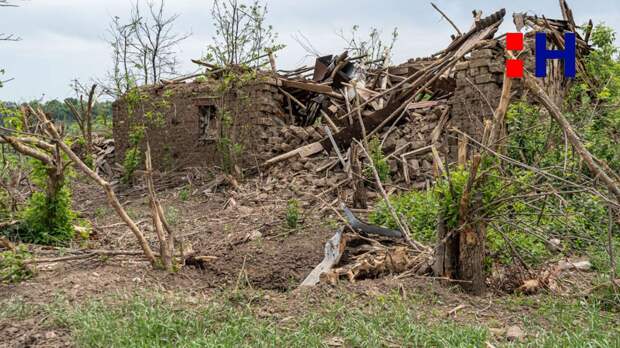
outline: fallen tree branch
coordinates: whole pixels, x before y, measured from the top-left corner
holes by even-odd
[[[125,256],[139,256],[144,255],[143,251],[126,251],[104,250],[93,250],[79,255],[73,255],[61,257],[53,258],[43,258],[27,260],[24,262],[27,264],[35,264],[48,263],[63,262],[79,260],[85,259],[93,257],[102,257]]]
[[[431,3],[431,6],[441,14],[449,23],[456,31],[459,36],[463,35],[462,34],[462,33],[453,21],[440,9],[433,3]]]

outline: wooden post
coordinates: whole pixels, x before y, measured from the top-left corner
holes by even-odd
[[[272,50],[268,50],[268,54],[269,60],[273,74],[277,74],[277,70],[275,58]]]

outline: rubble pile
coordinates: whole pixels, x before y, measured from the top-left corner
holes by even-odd
[[[180,167],[202,161],[214,168],[231,157],[230,151],[221,154],[224,129],[229,131],[226,142],[242,146],[243,152],[234,168],[235,174],[260,175],[261,185],[257,189],[257,199],[285,191],[322,210],[332,209],[340,201],[365,206],[365,199],[386,195],[380,182],[366,172],[370,164],[367,143],[379,142],[380,156],[389,165],[389,178],[385,184],[389,192],[429,187],[453,163],[465,164],[470,157],[467,136],[477,141],[482,140],[485,121],[492,120],[502,95],[506,54],[504,37],[496,34],[507,13],[502,9],[483,18],[482,11],[473,11],[474,21],[469,31],[458,32],[446,48],[429,57],[412,59],[398,66],[389,66],[390,51],[377,61],[364,56],[351,57],[347,51],[317,58],[314,65],[287,71],[278,69],[272,52],[256,59],[269,57],[271,71],[259,71],[255,83],[218,95],[214,92],[218,79],[224,79],[226,70],[250,69],[246,67],[218,67],[202,61],[193,61],[205,68],[204,72],[170,81],[152,90],[152,105],[159,105],[166,94],[172,95],[165,102],[173,116],[164,119],[165,127],[148,131],[157,165],[169,161]],[[384,236],[390,243],[366,237],[369,232],[368,225],[354,223],[349,219],[349,225],[327,243],[325,259],[303,284],[312,285],[326,277],[332,282],[345,277],[352,279],[409,269],[421,274],[428,271],[433,252],[406,239],[407,234]],[[518,31],[526,28],[524,49],[520,56],[527,70],[533,70],[533,32],[545,32],[550,38],[550,49],[562,49],[564,32],[575,32],[576,27],[572,14],[565,1],[560,0],[564,20],[555,20],[522,14],[512,15]],[[549,76],[543,82],[546,93],[560,99],[570,83],[562,73],[558,62],[549,67]],[[127,117],[115,116],[115,136],[121,159],[130,125]],[[577,34],[577,51],[580,56],[588,52],[588,33],[584,39]],[[219,176],[212,186],[235,182],[234,178]],[[526,96],[519,81],[515,81],[513,89],[519,98]],[[236,112],[233,119],[223,123],[220,115],[232,110]],[[364,247],[353,237],[347,232],[357,232],[365,238]],[[387,260],[400,259],[397,265]]]

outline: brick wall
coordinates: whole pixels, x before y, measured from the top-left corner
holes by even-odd
[[[477,139],[481,139],[484,127],[484,120],[491,119],[500,99],[504,69],[504,61],[503,52],[499,49],[486,48],[472,52],[471,56],[456,64],[455,69],[456,88],[453,95],[450,99],[452,110],[451,124],[455,127]],[[457,141],[453,138],[450,142],[450,153],[452,160],[457,156]]]
[[[116,160],[122,164],[129,145],[129,138],[131,131],[137,125],[142,124],[146,125],[148,141],[151,147],[154,166],[161,170],[169,170],[192,166],[211,166],[220,165],[222,157],[218,149],[218,137],[206,137],[203,127],[206,109],[216,110],[209,126],[214,135],[219,135],[223,127],[221,111],[226,111],[231,121],[226,137],[242,146],[239,164],[243,167],[251,166],[268,158],[269,154],[263,151],[268,141],[259,135],[268,132],[270,128],[284,125],[284,113],[281,107],[282,97],[275,86],[259,80],[237,89],[232,89],[224,94],[217,92],[217,86],[214,82],[206,83],[195,82],[142,88],[142,103],[129,103],[127,97],[117,100],[113,106],[114,136],[116,143]],[[130,109],[136,110],[130,113]]]

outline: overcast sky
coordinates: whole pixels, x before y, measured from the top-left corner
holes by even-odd
[[[69,81],[75,78],[87,81],[92,78],[102,77],[110,67],[111,53],[105,41],[106,30],[111,16],[128,17],[130,0],[13,0],[22,6],[15,8],[0,8],[0,33],[12,33],[23,38],[18,42],[0,42],[0,69],[6,69],[5,78],[15,78],[0,90],[0,100],[26,101],[44,96],[45,100],[70,96]],[[412,57],[427,56],[445,47],[450,41],[451,27],[430,5],[430,1],[398,0],[364,0],[346,1],[324,0],[268,0],[268,20],[279,34],[280,42],[287,45],[277,59],[279,67],[290,68],[311,62],[303,48],[293,38],[301,32],[321,54],[339,53],[344,43],[336,34],[341,29],[349,30],[354,24],[359,24],[363,32],[372,27],[382,28],[386,38],[394,27],[398,27],[400,34],[394,53],[396,64]],[[210,16],[211,0],[168,0],[168,12],[180,14],[176,31],[193,34],[179,48],[180,71],[189,73],[197,68],[189,60],[201,57],[213,34],[213,28]],[[471,26],[471,9],[482,9],[486,15],[503,7],[509,12],[501,31],[514,31],[511,14],[516,11],[543,14],[550,18],[562,18],[557,0],[486,1],[480,0],[459,1],[449,0],[434,0],[437,5],[453,19],[463,31]],[[604,22],[618,31],[620,27],[620,6],[618,0],[568,0],[579,24],[591,18],[596,22]]]

